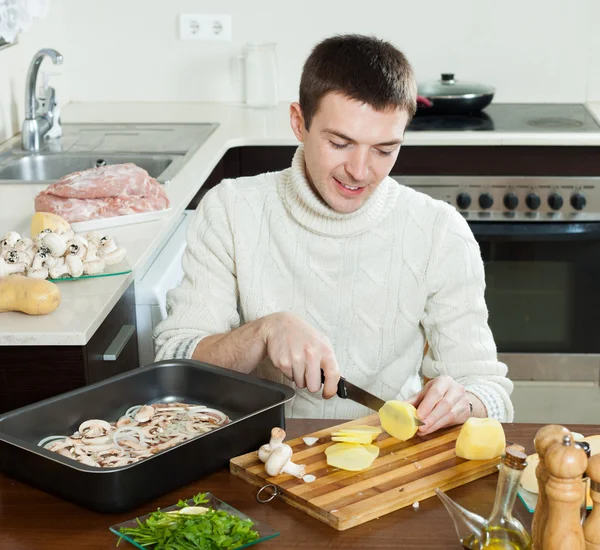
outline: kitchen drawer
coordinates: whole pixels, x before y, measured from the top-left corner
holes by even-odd
[[[138,367],[138,360],[134,284],[132,283],[114,307],[86,346],[0,346],[0,413],[24,406],[101,380]],[[133,331],[123,346],[119,346],[119,332],[123,338],[122,327],[133,327]],[[104,355],[107,350],[115,355],[115,360],[105,360]]]

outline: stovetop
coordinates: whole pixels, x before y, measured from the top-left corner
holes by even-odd
[[[600,133],[600,126],[593,116],[583,104],[550,104],[492,103],[478,114],[460,115],[431,115],[418,111],[406,131],[485,131],[531,133]]]

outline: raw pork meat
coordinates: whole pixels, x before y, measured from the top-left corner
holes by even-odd
[[[73,173],[65,176],[39,193],[35,199],[35,211],[50,212],[61,216],[70,223],[166,209],[169,205],[169,201],[162,186],[143,169],[131,163],[110,165]]]

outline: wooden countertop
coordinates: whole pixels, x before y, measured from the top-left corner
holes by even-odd
[[[107,515],[89,511],[0,474],[0,550],[36,550],[103,549],[115,548],[118,538],[108,530],[110,526],[173,504],[181,498],[189,498],[199,492],[207,491],[259,521],[264,522],[280,531],[280,536],[255,546],[262,550],[285,550],[312,547],[316,549],[330,549],[335,548],[384,550],[402,548],[406,550],[460,549],[451,519],[438,497],[423,500],[418,509],[406,508],[340,533],[278,499],[266,504],[260,504],[255,500],[256,488],[231,475],[227,469],[222,469],[184,488],[173,492],[128,513]],[[448,492],[449,496],[468,509],[485,516],[489,514],[496,490],[497,475],[493,474]],[[505,432],[508,440],[524,445],[527,453],[533,453],[533,437],[542,424],[505,424]],[[287,422],[286,430],[290,438],[337,424],[339,420],[308,420],[292,419]],[[530,530],[532,516],[518,498],[513,514]],[[600,425],[567,425],[568,429],[588,435],[600,433]],[[133,547],[124,541],[118,547],[126,550]]]

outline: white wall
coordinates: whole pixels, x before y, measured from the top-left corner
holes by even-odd
[[[232,62],[246,41],[274,41],[278,43],[281,99],[296,100],[301,66],[314,43],[331,34],[350,32],[374,34],[391,41],[407,53],[420,79],[437,78],[440,72],[455,72],[457,78],[493,84],[497,89],[496,102],[580,102],[600,99],[600,35],[594,28],[600,20],[600,0],[430,0],[426,2],[399,0],[368,2],[361,0],[304,0],[299,3],[277,0],[51,0],[51,16],[48,20],[36,21],[32,30],[22,34],[20,44],[0,54],[0,135],[14,129],[14,108],[21,108],[26,67],[32,53],[40,46],[57,47],[65,56],[62,100],[85,101],[234,101],[241,99],[239,85],[233,77]],[[230,42],[183,42],[177,37],[177,15],[181,13],[232,13],[234,39]]]
[[[51,0],[51,9],[48,17],[44,19],[33,19],[31,27],[28,31],[20,33],[16,44],[0,51],[0,142],[19,133],[24,115],[25,83],[29,63],[34,53],[43,47],[52,47],[64,54],[67,49],[67,36],[64,31],[65,18],[64,13],[65,6],[63,0]],[[52,65],[51,61],[45,59],[40,68],[40,84],[42,71],[62,73],[61,77],[52,79],[52,84],[63,101],[69,101],[68,79],[69,73],[66,67],[57,67]]]

